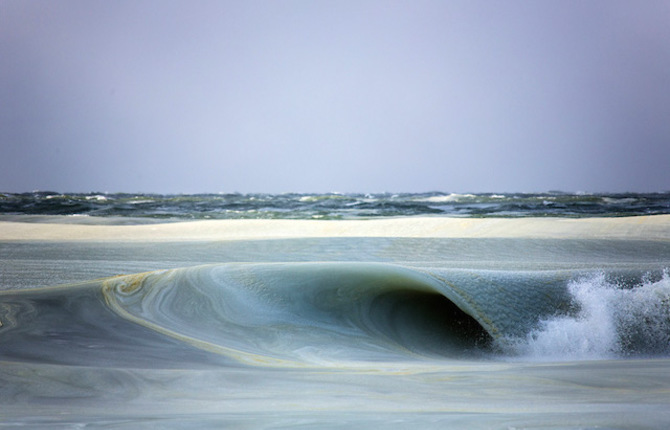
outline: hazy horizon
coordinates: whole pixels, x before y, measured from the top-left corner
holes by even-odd
[[[78,191],[38,189],[39,190],[22,190],[14,191],[0,190],[0,194],[12,194],[53,193],[57,195],[112,195],[117,194],[140,195],[163,195],[167,196],[174,195],[287,195],[291,194],[302,195],[401,195],[423,195],[440,194],[457,196],[480,195],[498,195],[503,196],[528,194],[567,195],[618,195],[670,194],[670,190],[652,191],[597,191],[579,190],[575,191],[553,190],[525,191],[503,190],[481,191],[459,191],[439,190],[395,191],[391,190],[385,191],[284,191],[277,192],[257,191],[215,191],[189,192],[164,192],[128,190],[110,191],[97,190],[83,191]]]
[[[25,0],[0,2],[0,192],[54,191],[59,192],[201,193],[418,192],[498,193],[523,192],[661,192],[670,190],[670,1],[583,1],[541,2],[518,0],[500,3],[477,1],[344,1],[332,2],[286,1],[126,1],[110,2]]]

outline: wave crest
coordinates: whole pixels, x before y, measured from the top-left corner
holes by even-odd
[[[568,289],[573,298],[574,313],[546,318],[525,337],[511,342],[514,352],[522,357],[537,360],[584,360],[609,359],[627,356],[647,357],[670,354],[670,275],[665,271],[658,277],[647,275],[637,282],[609,279],[604,272],[569,282]]]

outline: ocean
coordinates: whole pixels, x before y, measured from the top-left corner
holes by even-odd
[[[499,193],[475,194],[220,194],[180,195],[33,192],[0,194],[0,428],[63,429],[295,429],[670,429],[670,193],[642,194]]]
[[[496,217],[547,217],[624,216],[666,214],[670,213],[670,192],[664,193],[572,194],[560,192],[536,193],[496,193],[462,194],[437,192],[423,193],[405,193],[349,194],[337,193],[315,194],[296,193],[274,194],[243,194],[237,193],[169,195],[120,193],[62,193],[37,191],[28,193],[0,193],[0,214],[61,215],[85,215],[93,217],[128,217],[154,219],[348,219],[376,217],[423,216]]]

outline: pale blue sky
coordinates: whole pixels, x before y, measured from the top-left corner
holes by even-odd
[[[465,192],[546,191],[661,191],[670,189],[670,1],[565,0],[557,1],[142,1],[0,0],[0,191],[219,192],[319,192],[442,191]]]

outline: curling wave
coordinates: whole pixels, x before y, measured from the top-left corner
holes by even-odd
[[[175,367],[188,365],[323,366],[347,366],[356,363],[488,357],[502,353],[533,357],[539,349],[548,357],[570,348],[556,341],[555,321],[562,321],[561,329],[589,318],[598,318],[593,326],[610,328],[588,309],[591,303],[577,286],[597,282],[575,271],[536,271],[522,272],[417,268],[377,263],[273,263],[255,264],[232,263],[184,268],[115,277],[75,285],[28,291],[3,292],[0,296],[0,340],[3,346],[0,359],[83,365],[110,364],[119,367]],[[654,281],[641,281],[642,274],[611,274],[622,281],[599,315],[619,315],[612,335],[618,339],[616,354],[668,354],[668,275],[657,276]],[[572,331],[567,342],[579,346],[590,333],[588,329]],[[621,303],[639,303],[637,315],[626,311]],[[658,322],[652,329],[646,326],[651,312]]]

